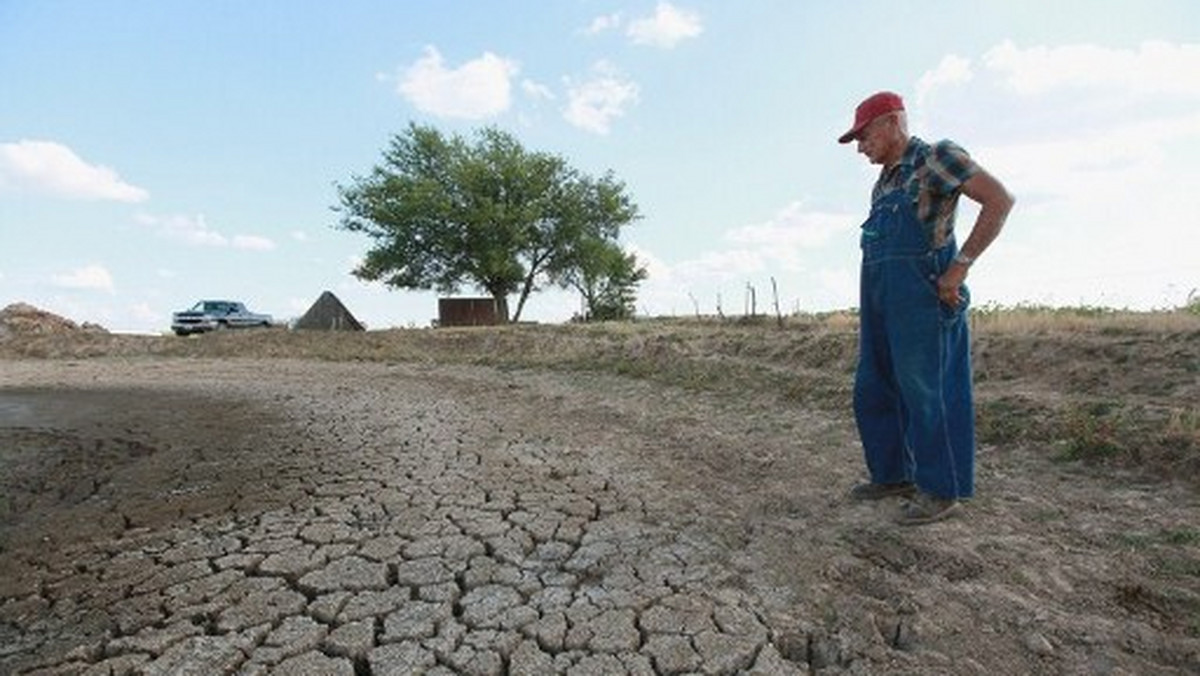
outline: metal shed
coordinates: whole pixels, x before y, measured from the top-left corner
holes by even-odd
[[[481,326],[501,324],[506,323],[508,319],[507,304],[504,299],[497,299],[490,297],[467,297],[463,298],[439,298],[438,326],[443,327],[466,326]]]

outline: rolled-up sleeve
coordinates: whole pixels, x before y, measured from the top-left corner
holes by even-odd
[[[969,179],[980,171],[980,167],[963,148],[952,141],[944,140],[934,143],[926,165],[929,170],[929,188],[942,195],[948,195],[957,191]]]

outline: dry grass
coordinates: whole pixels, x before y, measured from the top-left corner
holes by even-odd
[[[1079,307],[1071,308],[1047,308],[1035,306],[1019,306],[1015,307],[985,307],[972,312],[972,327],[986,332],[1012,334],[1033,334],[1037,335],[1103,331],[1108,332],[1169,333],[1200,330],[1200,312],[1188,309],[1141,312],[1122,311],[1100,308]]]

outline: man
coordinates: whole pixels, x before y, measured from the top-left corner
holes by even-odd
[[[851,490],[852,499],[876,500],[892,496],[912,496],[898,517],[901,524],[914,525],[939,521],[955,513],[960,500],[973,496],[975,441],[968,325],[964,315],[970,298],[964,282],[970,268],[998,235],[1014,201],[1004,186],[949,140],[931,145],[908,133],[904,103],[898,94],[880,91],[857,106],[853,127],[839,138],[839,143],[857,142],[857,150],[882,169],[872,192],[872,209],[861,233],[862,263],[860,285],[860,352],[855,381],[854,410],[871,481]],[[960,193],[981,204],[981,210],[961,249],[956,242],[954,220]]]

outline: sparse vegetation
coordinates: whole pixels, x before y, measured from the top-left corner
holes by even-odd
[[[1195,315],[1200,315],[1200,289],[1193,289],[1189,294],[1186,302],[1182,309],[1184,312]]]

